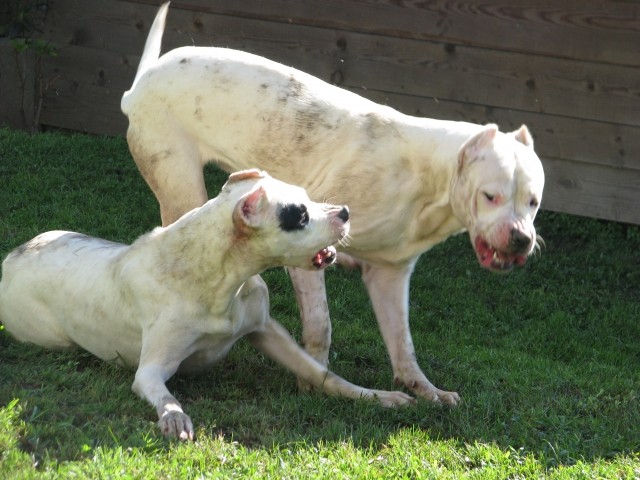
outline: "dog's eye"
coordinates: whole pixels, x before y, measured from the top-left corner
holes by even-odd
[[[496,196],[486,192],[483,192],[483,194],[488,201],[490,202],[494,202],[496,198]]]
[[[535,208],[537,208],[539,206],[539,202],[537,198],[532,198],[530,201],[530,207]]]
[[[302,230],[309,224],[309,216],[307,208],[304,204],[288,204],[281,207],[279,214],[280,226],[282,230],[287,231]]]

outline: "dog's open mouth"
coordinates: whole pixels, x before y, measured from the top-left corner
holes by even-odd
[[[481,265],[486,268],[493,271],[507,272],[514,268],[514,266],[521,266],[525,264],[528,256],[520,254],[515,254],[498,250],[490,245],[487,241],[480,237],[476,237],[474,244],[477,257]]]
[[[333,246],[329,246],[319,251],[313,256],[312,261],[313,266],[319,270],[324,268],[334,263],[336,259],[336,250]]]

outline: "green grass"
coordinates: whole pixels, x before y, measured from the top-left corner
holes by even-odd
[[[52,352],[18,342],[0,330],[0,478],[487,478],[640,478],[640,228],[542,211],[536,224],[547,246],[523,268],[508,275],[494,275],[479,268],[465,234],[448,240],[420,259],[411,286],[411,324],[419,362],[435,385],[460,392],[464,402],[454,410],[420,402],[414,407],[394,411],[361,402],[297,393],[294,377],[241,341],[223,363],[201,377],[175,377],[168,384],[194,420],[198,439],[190,445],[166,440],[157,431],[155,411],[130,391],[133,373],[79,352]],[[160,222],[156,202],[134,166],[123,139],[49,133],[32,136],[0,129],[0,253],[3,257],[13,248],[41,232],[53,229],[68,229],[127,243]],[[394,388],[387,355],[358,273],[332,269],[326,274],[333,322],[332,368],[346,378],[372,388]],[[264,273],[271,290],[272,314],[297,336],[301,333],[292,287],[282,268]],[[226,177],[216,169],[207,167],[207,178],[213,195]]]

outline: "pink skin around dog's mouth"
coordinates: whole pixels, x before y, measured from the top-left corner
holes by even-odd
[[[333,246],[329,246],[317,252],[312,259],[312,264],[316,269],[320,270],[334,263],[336,259],[336,250]]]
[[[499,251],[491,246],[487,241],[480,237],[476,237],[474,244],[474,246],[478,260],[483,267],[493,271],[505,272],[509,271],[515,266],[523,266],[527,260],[527,256],[519,254],[514,254],[502,251]]]

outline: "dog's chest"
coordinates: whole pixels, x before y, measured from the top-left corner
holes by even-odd
[[[225,357],[233,345],[242,337],[261,328],[268,320],[269,316],[268,307],[268,295],[265,284],[259,276],[253,276],[240,289],[223,315],[210,317],[205,321],[200,334],[196,338],[191,347],[191,353],[181,365],[180,370],[188,372],[201,370],[219,361]]]
[[[230,323],[228,329],[219,329],[214,333],[204,333],[197,338],[190,348],[192,352],[182,363],[179,370],[184,373],[198,372],[216,363],[225,358],[233,345],[241,338],[255,329],[254,327],[233,328]]]

